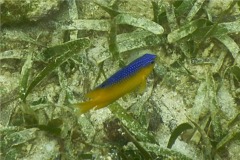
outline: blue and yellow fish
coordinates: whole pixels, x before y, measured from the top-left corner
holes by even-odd
[[[81,103],[74,104],[79,108],[80,112],[80,113],[84,113],[94,108],[95,109],[99,109],[105,107],[121,97],[126,94],[139,87],[144,90],[146,85],[146,80],[148,76],[152,71],[154,66],[156,55],[152,54],[144,54],[144,55],[138,58],[125,67],[118,71],[93,90],[91,91],[85,96],[91,100]]]

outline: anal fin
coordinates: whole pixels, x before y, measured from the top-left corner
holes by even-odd
[[[97,89],[93,90],[86,94],[86,97],[92,99],[96,98],[97,96],[101,94],[102,90],[100,89]]]

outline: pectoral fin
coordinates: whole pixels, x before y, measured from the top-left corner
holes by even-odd
[[[146,88],[146,79],[144,79],[140,85],[138,89],[138,93],[142,94],[142,92],[143,94]]]
[[[88,101],[86,102],[74,104],[72,105],[79,108],[79,113],[81,114],[85,113],[94,108],[97,104],[95,101]]]

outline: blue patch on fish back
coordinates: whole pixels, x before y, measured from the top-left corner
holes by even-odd
[[[125,67],[118,71],[106,80],[100,85],[96,88],[104,88],[110,86],[119,82],[133,75],[141,69],[149,65],[150,64],[154,63],[156,56],[157,55],[150,54],[146,54],[138,58]]]

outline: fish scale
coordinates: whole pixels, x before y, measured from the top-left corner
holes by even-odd
[[[138,58],[122,69],[114,74],[97,87],[98,88],[105,88],[117,83],[118,83],[127,78],[133,75],[139,70],[154,62],[156,55],[150,54],[146,53],[148,54],[143,55],[143,56]]]

